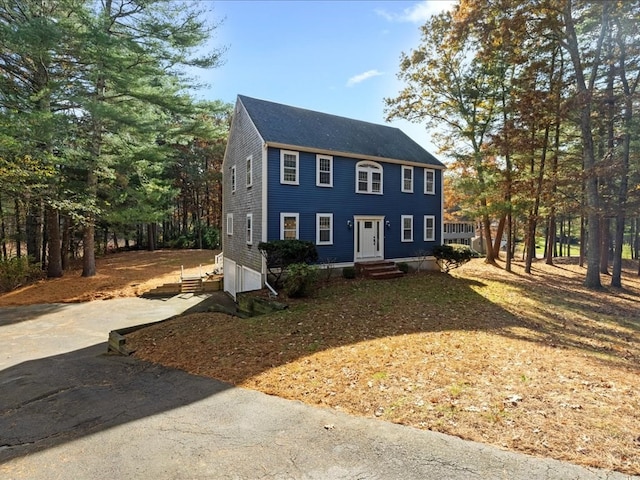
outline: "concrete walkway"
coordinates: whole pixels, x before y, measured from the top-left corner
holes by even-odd
[[[509,452],[431,432],[422,431],[372,419],[359,418],[282,399],[124,357],[105,354],[108,331],[169,317],[196,305],[202,298],[187,296],[164,300],[120,299],[68,305],[46,305],[0,309],[0,479],[104,479],[121,478],[144,479],[446,479],[620,479],[637,478]]]

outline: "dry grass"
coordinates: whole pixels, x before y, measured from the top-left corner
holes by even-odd
[[[640,280],[629,274],[623,278],[626,289],[592,292],[581,287],[584,271],[575,265],[565,264],[552,267],[536,263],[533,275],[525,275],[518,264],[512,274],[475,261],[449,274],[415,274],[389,281],[336,281],[322,288],[313,299],[292,302],[286,311],[245,320],[214,313],[185,316],[138,331],[128,337],[128,346],[136,348],[138,357],[287,398],[441,432],[509,449],[632,474],[640,474],[640,311]]]
[[[96,262],[97,275],[89,278],[81,278],[82,268],[78,267],[66,272],[62,278],[44,280],[4,294],[0,294],[0,306],[13,306],[43,303],[69,303],[139,295],[165,283],[179,282],[182,265],[186,273],[195,274],[202,263],[202,270],[210,269],[218,252],[209,250],[158,250],[153,252],[145,251],[135,251],[112,254],[98,258]]]

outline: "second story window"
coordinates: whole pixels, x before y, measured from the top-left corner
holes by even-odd
[[[424,169],[424,194],[435,194],[435,170],[431,169]]]
[[[297,152],[282,150],[280,156],[281,160],[280,171],[280,180],[282,184],[299,185],[299,153]]]
[[[234,192],[236,191],[236,167],[234,164],[231,168],[231,191]]]
[[[411,193],[413,192],[413,167],[409,166],[402,166],[402,185],[401,190],[402,192]]]
[[[356,164],[356,193],[381,194],[383,193],[383,172],[382,168],[378,163],[364,161]]]
[[[316,162],[317,166],[316,170],[316,185],[324,187],[333,187],[333,171],[332,167],[333,161],[333,157],[324,155],[316,155]]]
[[[252,156],[248,156],[246,162],[246,186],[251,188],[252,184]]]

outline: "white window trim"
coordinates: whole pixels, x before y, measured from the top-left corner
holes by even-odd
[[[384,173],[382,165],[375,162],[369,161],[361,161],[356,164],[355,187],[355,192],[360,194],[383,195],[384,187]],[[372,170],[367,170],[368,174],[367,183],[367,191],[359,191],[359,172],[361,168],[366,165],[372,165],[379,169],[380,177],[380,191],[376,192],[372,191],[372,176],[371,174]]]
[[[424,170],[424,194],[435,194],[436,186],[436,177],[435,170],[426,168]],[[430,172],[433,177],[432,187],[431,191],[427,189],[427,177]]]
[[[324,155],[316,154],[316,186],[321,187],[333,187],[333,157],[328,155]],[[325,159],[329,161],[329,183],[320,183],[320,176],[321,172],[320,168],[321,160]]]
[[[414,229],[413,226],[413,215],[402,215],[401,218],[401,227],[400,231],[401,235],[401,242],[413,242],[414,235],[413,234]],[[405,239],[404,236],[405,228],[404,223],[405,219],[410,219],[411,223],[410,230],[411,235],[410,239]]]
[[[246,241],[247,245],[252,245],[253,243],[253,217],[252,213],[250,213],[246,215],[246,234],[247,238]]]
[[[299,213],[281,212],[280,217],[280,239],[283,240],[285,239],[284,232],[284,221],[285,217],[295,217],[296,219],[296,234],[295,238],[299,240],[299,230],[300,226],[299,217]]]
[[[231,166],[231,192],[234,193],[236,192],[237,182],[237,178],[236,173],[237,173],[236,169],[236,165]]]
[[[414,168],[411,166],[405,166],[403,165],[401,169],[401,191],[405,193],[413,193],[414,189]],[[405,188],[405,171],[409,171],[410,173],[410,178],[411,182],[409,190]]]
[[[316,213],[316,245],[333,245],[333,229],[334,231],[333,215],[332,213]],[[323,217],[329,217],[329,241],[320,241],[320,219]]]
[[[425,215],[424,218],[424,241],[435,241],[436,233],[436,226],[435,215]],[[427,233],[427,222],[429,218],[433,222],[432,224],[432,228],[433,236],[430,238],[428,238]]]
[[[226,232],[228,236],[232,236],[233,234],[233,213],[227,213],[226,222],[226,228],[227,232]]]
[[[284,150],[280,150],[280,183],[282,184],[295,185],[299,185],[299,152]],[[285,176],[284,163],[285,155],[291,155],[295,156],[296,163],[296,167],[295,181],[285,181]]]
[[[253,182],[253,159],[252,155],[251,155],[247,157],[246,162],[246,170],[247,168],[246,177],[246,187],[248,188],[252,186]]]

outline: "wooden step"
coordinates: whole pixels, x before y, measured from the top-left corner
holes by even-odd
[[[181,293],[199,293],[203,292],[203,283],[202,278],[183,278],[181,282],[181,290],[180,288]]]
[[[374,279],[387,279],[401,277],[403,274],[392,261],[373,261],[371,262],[357,262],[355,265],[356,271],[362,276]]]

